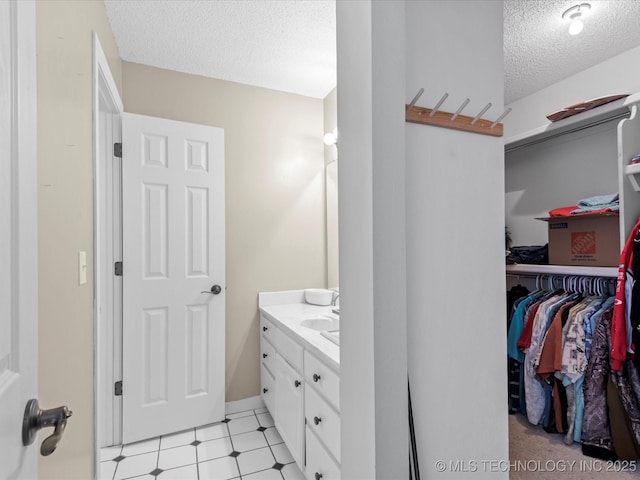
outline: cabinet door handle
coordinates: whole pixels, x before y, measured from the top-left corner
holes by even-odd
[[[301,384],[302,383],[298,380],[295,380],[294,385],[295,387],[299,387]]]
[[[314,416],[314,424],[317,425],[323,420],[320,417],[316,416]]]
[[[263,353],[262,356],[263,358],[267,358],[268,356],[268,354],[267,353]]]
[[[321,473],[317,472],[315,474],[315,480],[319,480],[323,478],[323,475]]]
[[[321,376],[317,374],[313,374],[313,380],[314,382],[318,382],[321,378]]]
[[[269,390],[267,388],[263,388],[262,390],[264,394],[265,393],[266,394]]]
[[[263,332],[265,332],[269,329],[268,328],[267,326],[263,326],[262,328]]]

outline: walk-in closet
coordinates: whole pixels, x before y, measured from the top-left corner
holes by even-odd
[[[640,93],[623,98],[533,130],[505,138],[505,242],[517,247],[524,246],[545,249],[544,255],[507,258],[506,275],[507,294],[510,455],[511,463],[539,458],[543,463],[533,466],[511,469],[511,478],[528,478],[526,470],[546,471],[565,469],[566,478],[597,478],[607,471],[616,472],[616,478],[632,478],[639,455],[637,415],[639,399],[628,376],[636,372],[630,360],[611,370],[611,321],[615,307],[620,255],[640,216],[640,189],[636,177],[640,172],[640,166],[629,162],[640,152]],[[616,200],[597,213],[579,211],[597,223],[607,216],[609,224],[602,231],[574,215],[554,217],[554,210],[582,205],[581,201],[603,198]],[[577,224],[576,231],[559,238],[554,229],[572,229]],[[635,278],[629,273],[623,276],[629,290],[628,300]],[[585,248],[581,234],[596,235]],[[557,262],[559,252],[563,254],[566,263]]]

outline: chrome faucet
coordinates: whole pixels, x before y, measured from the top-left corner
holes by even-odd
[[[341,294],[337,293],[336,294],[331,303],[332,306],[336,306],[338,304],[336,303],[340,295]]]

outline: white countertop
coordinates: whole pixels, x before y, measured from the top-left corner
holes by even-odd
[[[339,352],[339,346],[322,336],[320,332],[300,325],[303,320],[321,314],[331,313],[333,306],[318,306],[305,303],[301,298],[298,303],[287,303],[272,305],[264,305],[271,302],[260,302],[260,310],[263,315],[296,342],[302,344],[304,348],[338,372],[340,368]]]

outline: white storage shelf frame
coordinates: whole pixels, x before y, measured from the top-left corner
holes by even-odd
[[[627,236],[640,217],[640,165],[629,165],[629,160],[635,155],[640,154],[640,113],[638,109],[640,102],[640,92],[625,98],[580,114],[535,129],[509,138],[505,140],[505,152],[510,152],[550,140],[557,137],[584,130],[620,118],[617,128],[617,145],[618,189],[620,197],[620,250],[624,246]],[[614,277],[618,274],[616,267],[581,267],[550,265],[509,265],[506,272],[512,274],[523,273],[601,276]]]

